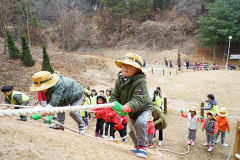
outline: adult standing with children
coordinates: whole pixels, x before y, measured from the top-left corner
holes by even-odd
[[[46,71],[41,71],[39,72],[38,72],[32,76],[34,84],[30,87],[31,92],[32,91],[41,91],[45,94],[47,105],[47,107],[58,107],[71,105],[72,106],[81,105],[83,94],[83,87],[75,81],[72,79],[63,77],[59,75],[55,74],[51,74],[50,72]],[[77,123],[79,127],[79,133],[84,135],[85,131],[85,125],[83,120],[79,112],[80,111],[73,111],[69,113],[71,114],[70,115]],[[63,113],[57,113],[57,118],[59,123],[64,124],[65,116],[65,112]],[[61,126],[56,124],[56,125],[51,126],[50,128],[64,130],[65,129]]]

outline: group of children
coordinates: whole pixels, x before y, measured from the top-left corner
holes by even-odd
[[[114,138],[115,131],[119,131],[121,137],[125,137],[128,121],[130,129],[129,135],[134,143],[134,147],[130,151],[139,157],[147,158],[146,146],[154,147],[154,142],[153,140],[156,135],[156,130],[159,130],[159,138],[158,145],[162,144],[163,136],[163,130],[167,125],[165,118],[162,112],[162,97],[160,87],[157,87],[154,93],[153,101],[149,96],[144,68],[144,60],[139,55],[132,53],[127,53],[122,61],[115,61],[116,66],[121,68],[115,83],[114,90],[108,91],[105,97],[103,89],[98,96],[95,89],[93,89],[89,92],[90,89],[86,90],[78,83],[72,79],[63,77],[62,76],[45,71],[38,72],[33,75],[33,84],[30,88],[31,91],[37,91],[43,105],[47,107],[75,106],[80,105],[114,103],[114,106],[105,108],[91,110],[92,114],[95,114],[97,119],[95,136],[99,137],[103,137],[103,125],[106,124],[105,130],[110,129],[110,137]],[[222,146],[226,146],[224,139],[226,130],[226,126],[230,133],[229,125],[223,109],[218,113],[216,104],[213,97],[209,95],[210,99],[206,102],[210,103],[208,107],[203,109],[210,110],[208,117],[204,122],[203,129],[206,129],[207,141],[206,146],[210,146],[209,151],[212,151],[216,142],[217,135],[221,134],[221,142]],[[21,92],[12,91],[14,89],[8,86],[1,88],[6,97],[5,102],[20,105],[26,105],[30,98]],[[198,121],[202,122],[203,121],[201,117],[197,117],[195,109],[191,109],[187,115],[182,113],[183,117],[188,118],[189,138],[188,144],[195,145],[196,137],[197,123]],[[70,115],[79,126],[79,134],[85,134],[85,130],[88,125],[88,118],[91,118],[91,114],[87,112],[71,111]],[[65,117],[65,113],[57,113],[57,119],[59,123],[64,124]],[[57,129],[64,129],[62,125],[55,124],[50,128]],[[26,120],[26,117],[21,117],[21,120]],[[215,117],[217,113],[219,118]]]
[[[196,108],[191,108],[187,114],[184,114],[182,109],[181,112],[181,116],[185,118],[187,118],[188,136],[188,144],[194,146],[196,143],[196,134],[198,123],[198,122],[203,123],[202,127],[202,131],[206,130],[206,138],[207,142],[202,145],[208,147],[208,152],[212,152],[214,150],[214,146],[218,143],[218,136],[221,135],[221,143],[220,145],[224,147],[229,146],[225,142],[226,131],[228,131],[228,133],[230,133],[230,129],[229,124],[227,117],[228,114],[225,108],[218,109],[216,100],[212,94],[208,94],[208,98],[206,101],[208,104],[208,106],[201,109],[207,110],[207,117],[204,121],[202,117],[197,115],[196,110]]]

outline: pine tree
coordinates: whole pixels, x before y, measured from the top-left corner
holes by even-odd
[[[47,47],[43,46],[43,60],[42,67],[42,71],[49,71],[50,73],[54,73],[54,70],[52,66],[51,65],[48,54],[47,53],[46,48]]]
[[[7,43],[9,55],[11,58],[20,58],[20,54],[19,50],[15,45],[13,38],[10,32],[8,31],[6,31],[7,37]]]
[[[31,54],[27,43],[26,38],[27,37],[23,36],[21,37],[22,43],[22,54],[21,59],[22,63],[26,66],[34,66],[35,62],[35,60],[33,59]]]

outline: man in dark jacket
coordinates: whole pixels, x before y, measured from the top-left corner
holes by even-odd
[[[45,71],[41,71],[33,75],[33,79],[34,83],[31,87],[30,89],[33,91],[43,91],[46,97],[46,100],[48,104],[47,107],[56,107],[67,106],[69,105],[74,106],[81,105],[82,98],[83,94],[83,87],[75,81],[74,80],[69,78],[65,78],[56,74],[52,74],[49,72]],[[84,135],[85,131],[85,125],[83,120],[79,112],[80,111],[72,111],[71,113],[70,111],[70,116],[76,121],[79,127],[79,133]],[[63,124],[64,124],[65,117],[65,113],[58,113],[57,116],[59,122]],[[58,129],[62,129],[63,131],[63,126],[55,125],[50,128]]]

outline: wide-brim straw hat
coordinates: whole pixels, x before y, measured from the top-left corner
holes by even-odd
[[[221,108],[219,112],[219,116],[221,117],[225,117],[228,116],[228,113],[226,109],[225,108]]]
[[[92,93],[87,89],[85,87],[84,92],[86,95],[90,95]]]
[[[120,60],[116,60],[115,63],[117,67],[121,68],[122,66],[122,64],[127,64],[132,66],[140,70],[145,74],[145,72],[143,68],[144,61],[141,56],[138,55],[134,53],[127,53],[122,61]]]
[[[197,109],[194,107],[192,107],[188,110],[190,111],[197,112]]]
[[[208,115],[210,112],[215,120],[216,118],[216,114],[214,112],[210,111],[209,111],[206,113]]]
[[[46,71],[41,71],[36,73],[32,76],[32,78],[34,83],[30,88],[31,91],[42,91],[46,89],[48,89],[55,85],[57,82],[59,78],[60,77],[56,74],[51,74],[50,72]]]

